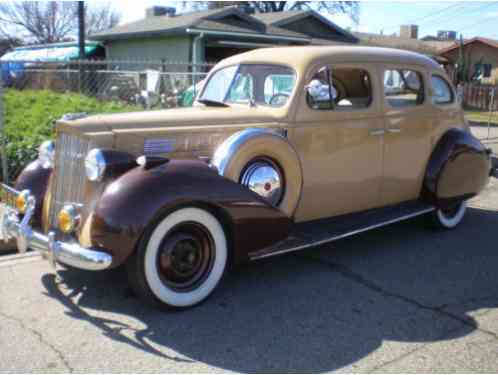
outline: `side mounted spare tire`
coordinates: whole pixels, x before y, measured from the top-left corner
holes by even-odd
[[[281,135],[274,130],[266,129],[249,128],[236,133],[231,136],[220,145],[216,151],[212,160],[212,165],[218,169],[219,174],[235,182],[240,183],[243,174],[251,163],[258,160],[266,159],[274,163],[281,173],[283,180],[283,195],[276,207],[291,218],[294,214],[300,199],[303,181],[301,164],[297,153],[285,137]]]

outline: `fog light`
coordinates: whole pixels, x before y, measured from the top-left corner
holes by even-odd
[[[28,190],[24,190],[20,192],[20,193],[16,198],[15,202],[17,210],[21,213],[24,214],[26,211],[30,197],[30,191]]]
[[[75,231],[78,227],[80,223],[80,215],[78,210],[75,206],[71,205],[66,205],[61,210],[58,215],[58,222],[59,228],[62,232],[66,233],[70,233]]]

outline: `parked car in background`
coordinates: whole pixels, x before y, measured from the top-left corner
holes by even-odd
[[[437,63],[422,55],[398,50],[362,47],[290,47],[257,50],[228,58],[212,69],[195,101],[194,107],[150,112],[93,116],[67,116],[57,122],[57,142],[45,142],[40,148],[40,157],[26,168],[13,188],[3,185],[0,229],[4,239],[16,237],[20,252],[30,247],[41,251],[50,261],[89,270],[101,270],[126,265],[133,290],[146,300],[168,307],[190,307],[204,301],[213,291],[231,265],[311,247],[424,214],[437,228],[452,229],[464,218],[467,202],[487,185],[491,171],[489,151],[469,132],[451,82]]]

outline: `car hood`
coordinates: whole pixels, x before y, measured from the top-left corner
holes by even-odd
[[[111,132],[115,133],[124,132],[128,133],[136,131],[140,132],[153,131],[154,133],[166,131],[191,131],[224,127],[228,126],[255,125],[268,125],[277,124],[285,119],[285,115],[282,110],[265,107],[233,106],[229,107],[215,107],[197,106],[195,107],[170,109],[155,111],[124,113],[99,115],[95,115],[79,118],[74,120],[66,119],[59,120],[56,125],[58,130],[72,133],[91,134],[102,132]]]

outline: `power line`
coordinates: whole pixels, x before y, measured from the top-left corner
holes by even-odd
[[[433,24],[437,23],[439,25],[446,24],[449,22],[454,22],[455,18],[465,14],[467,15],[479,10],[480,4],[477,3],[477,8],[470,8],[465,4],[461,4],[460,3],[461,7],[456,9],[451,10],[449,13],[437,15],[436,18],[420,23],[420,26],[424,26],[429,24]],[[469,4],[471,6],[476,4]]]
[[[405,23],[412,23],[420,22],[420,20],[426,19],[432,17],[448,10],[452,8],[458,7],[463,5],[460,3],[456,3],[432,13],[430,13],[416,19],[406,22]],[[393,23],[393,25],[386,27],[383,28],[383,30],[388,30],[399,27],[400,23],[395,25]]]
[[[464,26],[458,30],[458,32],[462,32],[464,30],[471,29],[475,27],[475,26],[479,26],[490,21],[496,21],[498,17],[491,17],[486,20],[480,20],[471,24]],[[494,2],[496,3],[489,4],[483,8],[482,7],[481,11],[490,7],[498,5],[498,3]]]

